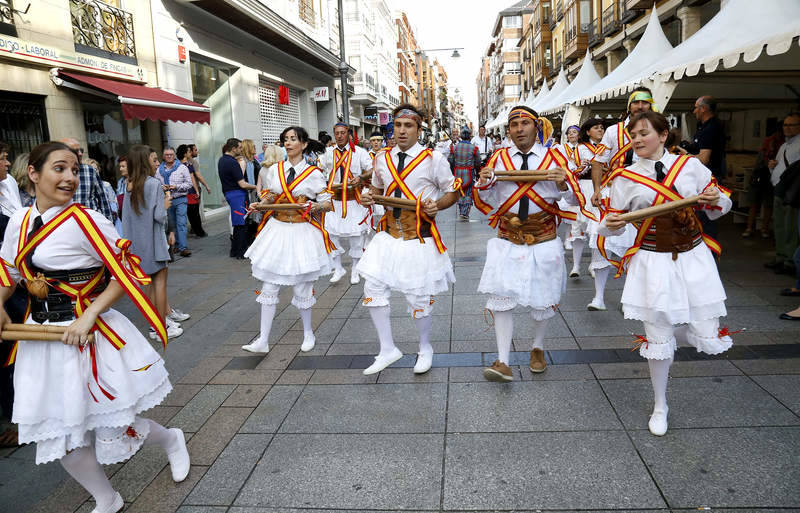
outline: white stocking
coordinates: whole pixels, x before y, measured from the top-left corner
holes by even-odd
[[[337,255],[333,257],[334,270],[338,271],[343,270],[343,268],[341,262],[341,255]]]
[[[380,345],[380,355],[386,355],[390,353],[395,349],[395,345],[393,341],[392,334],[390,314],[390,306],[380,306],[376,307],[368,307],[373,322],[376,328]]]
[[[498,352],[498,360],[507,365],[509,364],[510,352],[512,343],[513,329],[513,314],[511,309],[506,311],[494,311],[494,323]]]
[[[572,242],[573,264],[573,270],[577,271],[580,267],[580,263],[585,245],[586,240],[582,239],[574,239]]]
[[[89,492],[95,500],[98,510],[103,510],[111,507],[116,497],[116,493],[110,483],[102,467],[96,458],[94,446],[89,446],[76,449],[63,457],[60,461],[67,473]]]
[[[304,334],[305,335],[313,334],[312,311],[311,307],[306,309],[299,309],[299,311],[303,326]]]
[[[420,339],[419,346],[419,353],[433,353],[433,349],[430,340],[430,334],[432,326],[432,321],[433,319],[431,315],[426,315],[428,316],[414,318],[415,320]]]
[[[143,420],[149,424],[149,433],[143,444],[146,445],[157,445],[169,453],[174,451],[177,444],[177,440],[174,432],[173,432],[153,420],[144,418]]]
[[[595,300],[601,303],[604,303],[604,294],[607,281],[611,270],[611,266],[607,266],[600,269],[595,269],[595,275],[594,279],[595,285]]]
[[[260,333],[258,344],[260,347],[267,346],[272,323],[276,312],[276,305],[261,304]]]
[[[539,320],[533,319],[534,328],[533,333],[533,345],[532,350],[537,348],[543,350],[543,343],[547,328],[548,320],[550,319]]]
[[[672,356],[668,359],[659,360],[655,359],[648,359],[649,370],[654,393],[654,411],[661,411],[666,412],[667,403],[666,398],[666,393],[669,375],[669,369],[673,361]]]
[[[357,273],[356,268],[360,259],[361,258],[353,257],[352,258],[352,267],[351,272],[353,273]]]

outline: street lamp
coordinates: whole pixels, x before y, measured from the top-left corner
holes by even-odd
[[[343,7],[343,0],[338,0],[339,37],[340,45],[340,59],[339,68],[342,93],[342,107],[343,121],[349,128],[349,105],[347,87],[347,76],[349,69],[346,59],[345,50],[344,24]]]

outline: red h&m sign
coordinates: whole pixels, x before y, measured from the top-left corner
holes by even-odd
[[[284,105],[289,105],[289,88],[286,86],[279,86],[278,95],[278,100],[279,104]]]

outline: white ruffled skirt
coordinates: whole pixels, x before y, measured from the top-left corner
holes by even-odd
[[[562,295],[565,291],[567,278],[563,247],[558,239],[532,245],[518,245],[499,238],[490,238],[487,244],[487,258],[478,288],[479,292],[512,299],[512,304],[531,307],[537,310],[543,310],[559,304]]]
[[[631,258],[621,300],[624,307],[625,318],[638,320],[659,325],[675,325],[718,318],[726,315],[725,301],[726,295],[717,270],[712,253],[704,243],[690,250],[679,254],[677,260],[672,260],[672,253],[664,253],[640,250]]]
[[[371,240],[357,266],[358,273],[365,278],[385,285],[392,289],[403,293],[422,296],[439,294],[448,290],[449,284],[455,282],[453,267],[447,251],[440,254],[432,237],[424,238],[425,244],[416,239],[409,240],[397,239],[385,232],[380,232]]]
[[[41,464],[62,458],[68,451],[91,444],[94,431],[97,460],[103,464],[122,462],[135,454],[148,434],[148,424],[135,416],[161,403],[172,389],[162,358],[129,320],[117,311],[111,309],[100,315],[127,344],[117,351],[100,332],[95,332],[95,346],[98,378],[101,386],[116,398],[111,400],[103,394],[93,376],[88,346],[81,352],[79,347],[51,341],[23,341],[19,343],[14,375],[15,394],[13,420],[18,425],[20,444],[36,442],[36,463]],[[134,436],[122,436],[106,439],[100,433],[117,432],[130,426]],[[70,321],[52,324],[61,326],[70,325]]]
[[[325,228],[331,235],[339,237],[352,237],[360,235],[366,231],[369,227],[369,219],[360,225],[367,215],[367,209],[354,200],[347,200],[347,216],[342,218],[343,208],[342,201],[332,200],[333,206],[333,211],[326,213],[325,220]]]
[[[280,285],[294,285],[298,283],[315,281],[318,277],[332,273],[331,255],[327,253],[321,231],[308,223],[287,223],[274,219],[270,219],[244,255],[251,260],[252,274],[257,280]]]

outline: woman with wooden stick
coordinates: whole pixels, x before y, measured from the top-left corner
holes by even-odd
[[[241,347],[247,351],[266,354],[269,350],[268,339],[278,302],[278,294],[281,286],[293,286],[294,296],[291,302],[299,310],[304,330],[301,352],[313,350],[315,342],[312,325],[312,307],[316,302],[313,293],[313,284],[321,276],[329,274],[333,271],[331,252],[334,248],[323,226],[324,218],[316,217],[331,209],[330,195],[326,190],[327,185],[321,170],[315,166],[309,166],[303,153],[310,140],[307,131],[301,127],[288,127],[280,134],[280,140],[287,153],[288,159],[272,165],[266,172],[262,171],[262,202],[251,204],[251,209],[266,210],[256,239],[244,255],[251,260],[252,275],[263,283],[256,301],[261,305],[260,322],[260,334],[249,344]],[[296,204],[299,208],[293,208],[288,204]]]
[[[731,338],[719,328],[719,318],[726,315],[725,301],[726,297],[711,250],[720,251],[716,241],[706,237],[692,207],[683,207],[658,216],[644,219],[639,226],[636,241],[618,264],[621,274],[627,266],[628,274],[622,296],[625,318],[643,320],[646,339],[640,340],[640,354],[648,361],[654,393],[654,408],[649,423],[650,433],[660,436],[666,433],[668,425],[666,395],[669,368],[676,348],[675,326],[688,324],[687,341],[700,352],[718,355],[732,346]],[[663,148],[668,135],[669,123],[663,115],[648,110],[633,116],[628,126],[634,150],[640,160],[629,166],[613,171],[607,180],[610,184],[608,215],[602,221],[599,230],[601,248],[603,237],[622,233],[627,223],[622,213],[674,201],[681,207],[683,198],[698,196],[692,200],[713,220],[730,211],[731,201],[718,187],[710,171],[697,158],[672,155]]]
[[[133,456],[143,444],[157,444],[166,451],[174,481],[181,482],[189,474],[190,462],[182,430],[168,428],[138,415],[160,403],[172,389],[163,360],[128,319],[110,307],[125,294],[134,302],[166,344],[164,321],[138,287],[149,282],[134,255],[129,254],[130,242],[119,238],[113,225],[102,215],[71,201],[78,186],[78,157],[64,144],[50,141],[32,149],[27,173],[37,192],[33,206],[16,212],[9,222],[0,253],[4,262],[0,274],[0,306],[10,297],[14,283],[23,279],[30,295],[30,314],[23,327],[16,326],[18,345],[12,353],[16,360],[14,422],[18,424],[20,443],[36,442],[36,464],[59,460],[66,471],[92,495],[96,503],[95,513],[116,513],[124,507],[122,497],[112,487],[100,465],[121,462]],[[9,319],[0,307],[0,324],[7,327]],[[48,336],[54,331],[64,331],[57,337]]]

